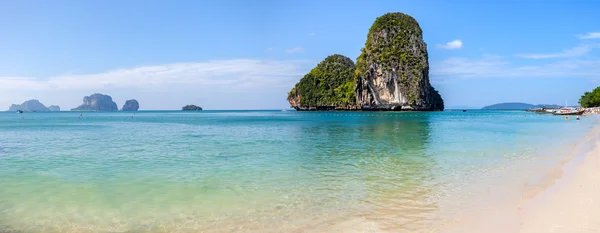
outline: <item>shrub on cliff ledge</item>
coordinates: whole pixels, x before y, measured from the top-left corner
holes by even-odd
[[[293,107],[302,107],[333,106],[347,106],[356,104],[356,98],[354,90],[355,84],[354,72],[355,68],[354,62],[349,58],[339,54],[335,54],[327,57],[301,79],[289,93],[287,99]]]

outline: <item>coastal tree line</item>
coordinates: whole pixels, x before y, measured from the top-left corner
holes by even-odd
[[[586,108],[593,107],[600,107],[600,86],[591,91],[592,92],[585,92],[581,97],[579,101],[579,103],[582,107]]]

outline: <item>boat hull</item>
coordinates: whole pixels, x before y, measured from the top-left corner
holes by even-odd
[[[562,112],[557,112],[551,113],[554,115],[558,115],[562,116],[567,115],[584,115],[582,114],[586,111],[584,110],[580,110],[582,111],[568,112],[560,113]]]

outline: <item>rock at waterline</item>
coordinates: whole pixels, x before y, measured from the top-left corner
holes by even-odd
[[[202,110],[202,108],[198,106],[194,105],[187,105],[183,107],[182,106],[182,111],[198,111]]]
[[[139,104],[137,100],[133,99],[129,100],[127,100],[124,104],[121,110],[124,111],[137,111],[139,108]]]

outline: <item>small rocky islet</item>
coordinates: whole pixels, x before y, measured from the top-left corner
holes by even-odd
[[[133,99],[129,100],[127,100],[124,104],[121,110],[124,111],[137,111],[139,108],[139,102],[137,100]]]
[[[187,105],[183,107],[182,106],[182,111],[199,111],[203,110],[202,107],[195,105]]]
[[[412,17],[404,13],[394,12],[378,17],[370,28],[365,45],[355,63],[348,57],[338,54],[328,56],[302,78],[292,89],[288,94],[287,99],[291,107],[299,111],[322,110],[353,110],[376,111],[443,111],[444,103],[440,94],[431,85],[429,81],[429,68],[427,46],[422,37],[422,31],[417,21]]]

